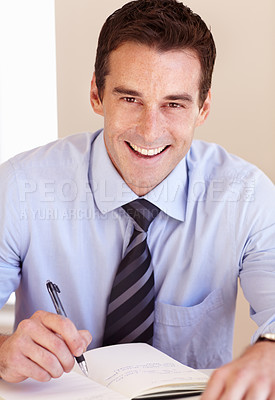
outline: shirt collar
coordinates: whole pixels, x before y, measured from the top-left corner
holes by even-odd
[[[128,186],[121,177],[113,165],[108,155],[104,142],[102,131],[96,138],[92,145],[89,177],[96,204],[101,213],[105,214],[118,208],[125,204],[138,198],[138,197]],[[187,168],[185,159],[183,159],[169,175],[169,176],[150,192],[143,197],[158,207],[165,213],[172,217],[181,221],[185,219],[187,184]]]

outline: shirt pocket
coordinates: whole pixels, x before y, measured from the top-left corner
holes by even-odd
[[[221,289],[216,289],[207,296],[201,303],[188,307],[179,306],[163,303],[158,300],[155,304],[154,346],[179,361],[194,368],[214,368],[230,360],[232,351],[228,349],[228,343],[230,343],[230,339],[224,314],[224,301]]]

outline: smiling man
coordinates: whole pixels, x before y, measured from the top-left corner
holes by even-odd
[[[128,186],[139,196],[143,196],[163,181],[182,159],[190,148],[193,139],[194,129],[204,121],[209,111],[210,103],[210,91],[202,107],[200,107],[200,88],[201,66],[195,51],[190,49],[162,51],[145,45],[141,45],[134,42],[127,42],[111,53],[109,60],[109,72],[106,77],[102,102],[99,97],[95,75],[93,78],[91,92],[91,102],[95,112],[105,117],[104,124],[104,141],[110,159]]]
[[[11,382],[18,382],[30,377],[40,381],[47,381],[71,370],[76,357],[87,348],[126,342],[145,341],[193,368],[216,368],[202,399],[270,400],[275,398],[275,247],[275,192],[273,183],[256,167],[228,153],[218,145],[193,140],[195,128],[205,122],[210,110],[212,75],[216,53],[212,34],[200,17],[176,0],[137,0],[126,4],[109,17],[101,30],[90,94],[93,110],[104,118],[104,129],[91,134],[77,134],[19,155],[2,165],[0,169],[0,300],[3,305],[12,291],[16,291],[16,317],[14,334],[0,336],[0,377]],[[251,308],[251,315],[259,327],[252,339],[252,343],[240,358],[232,362],[232,343],[238,278]],[[58,284],[69,319],[54,314],[45,286],[48,278]]]

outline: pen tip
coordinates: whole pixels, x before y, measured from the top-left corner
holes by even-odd
[[[86,363],[82,362],[79,364],[79,365],[81,369],[85,376],[86,375],[88,378],[88,369]]]

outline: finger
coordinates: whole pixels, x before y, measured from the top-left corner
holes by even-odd
[[[68,347],[71,353],[75,356],[79,356],[83,353],[86,348],[86,341],[80,333],[70,319],[59,315],[46,312],[42,311],[39,311],[34,314],[32,318],[37,319],[47,328],[60,335]]]
[[[248,370],[244,369],[236,369],[232,374],[228,376],[225,386],[223,394],[219,400],[247,400],[247,396],[252,383],[251,381],[252,377]],[[261,399],[256,399],[259,400]]]
[[[26,346],[24,350],[24,354],[35,362],[49,372],[50,375],[54,378],[60,377],[63,372],[70,372],[74,365],[74,358],[67,346],[64,342],[62,338],[53,333],[49,333],[43,337],[43,335],[39,336],[39,331],[35,333],[33,338],[33,342],[30,347]]]
[[[17,349],[17,354],[24,356],[25,359],[29,359],[39,367],[45,370],[50,376],[55,378],[61,376],[64,371],[58,357],[59,353],[64,357],[62,350],[72,358],[73,358],[63,340],[40,324],[33,320],[30,319],[22,321],[19,325],[16,335],[15,345]],[[61,345],[55,345],[60,341]],[[31,332],[31,335],[26,333]]]
[[[205,391],[201,397],[201,400],[219,400],[223,392],[225,384],[225,375],[221,369],[217,369],[219,370],[214,371],[209,380]]]
[[[51,379],[51,375],[46,371],[34,362],[28,358],[26,358],[24,354],[13,347],[11,351],[6,351],[5,367],[1,369],[1,378],[9,382],[15,383],[23,381],[28,378],[32,378],[41,382],[46,382]]]
[[[85,341],[86,343],[86,347],[85,351],[86,350],[88,346],[92,341],[92,337],[91,333],[87,330],[79,330],[79,333]]]
[[[265,400],[269,399],[270,389],[270,388],[267,381],[263,380],[263,381],[255,383],[249,387],[245,396],[244,397],[245,400]]]
[[[51,380],[52,376],[43,368],[37,364],[33,361],[25,357],[22,357],[18,371],[14,374],[14,378],[16,378],[9,382],[19,382],[24,380],[28,378],[31,378],[40,382],[47,382]]]
[[[20,325],[20,330],[32,331],[30,339],[24,346],[22,350],[25,356],[36,362],[39,365],[47,370],[52,377],[59,377],[64,371],[68,372],[74,367],[74,358],[67,345],[64,341],[62,336],[53,332],[43,325],[42,324],[38,324],[34,321],[32,319],[23,321]]]
[[[65,369],[60,360],[56,355],[47,349],[41,346],[41,344],[38,345],[34,342],[30,340],[30,343],[26,343],[23,354],[27,358],[31,360],[37,365],[43,369],[53,378],[57,378],[61,376],[65,370]],[[72,369],[74,362],[72,355],[70,355],[71,359],[71,369]]]
[[[46,370],[30,360],[25,358],[23,363],[22,366],[28,373],[25,379],[27,378],[31,378],[37,381],[42,382],[46,382],[50,381],[52,377]]]

